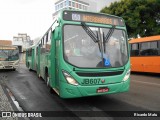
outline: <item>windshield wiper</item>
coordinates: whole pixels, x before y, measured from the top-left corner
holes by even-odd
[[[10,56],[13,54],[14,50],[10,51],[9,57]]]
[[[95,43],[98,43],[99,49],[101,53],[102,49],[101,51],[100,41],[100,38],[98,33],[98,31],[96,36],[95,33],[84,23],[86,22],[81,22],[82,27],[86,32],[92,39]]]
[[[113,25],[112,28],[110,28],[107,34],[104,38],[104,41],[105,43],[108,42],[109,39],[113,33],[115,28],[115,25]]]
[[[105,44],[105,42],[106,44],[109,40],[115,29],[115,25],[113,25],[112,28],[110,28],[106,36],[105,36],[103,31],[103,43],[104,53],[106,51],[105,47],[106,49]]]
[[[98,39],[98,33],[96,36],[94,33],[85,23],[86,22],[81,22],[82,27],[86,32],[92,39],[96,44],[99,40]]]
[[[2,50],[5,55],[8,56],[8,54],[3,50]]]
[[[95,43],[98,43],[99,50],[101,54],[102,63],[102,67],[104,62],[103,57],[103,51],[101,41],[101,37],[99,32],[95,32],[98,34],[96,36],[95,33],[84,23],[86,22],[81,22],[82,27],[86,32],[92,39]],[[100,32],[100,28],[98,28],[99,30]]]

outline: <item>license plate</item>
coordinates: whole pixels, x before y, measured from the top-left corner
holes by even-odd
[[[97,90],[97,94],[98,93],[108,92],[109,90],[109,88],[98,88]]]

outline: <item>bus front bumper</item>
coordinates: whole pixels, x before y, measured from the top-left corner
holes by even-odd
[[[102,85],[86,86],[80,86],[82,85],[74,86],[67,83],[61,82],[60,92],[60,96],[63,98],[74,98],[78,97],[93,96],[101,95],[110,94],[123,92],[127,92],[129,90],[130,84],[130,79],[126,80],[128,81],[112,84]],[[97,93],[97,90],[100,88],[108,88],[108,91],[106,92]]]
[[[14,69],[18,68],[18,66],[0,66],[0,69]]]
[[[19,65],[7,66],[1,66],[0,64],[0,69],[14,69],[18,68]]]
[[[15,69],[19,67],[19,60],[15,60],[17,61],[4,61],[0,62],[0,69]]]

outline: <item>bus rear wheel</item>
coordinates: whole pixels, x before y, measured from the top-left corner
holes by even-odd
[[[46,84],[49,89],[49,92],[52,94],[54,91],[50,85],[50,81],[48,72],[46,72],[45,80]]]

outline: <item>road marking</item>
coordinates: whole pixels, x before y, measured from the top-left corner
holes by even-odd
[[[11,91],[10,92],[9,88],[6,88],[7,91],[12,101],[18,110],[19,111],[24,112],[24,111],[20,106],[18,102],[17,100],[16,102],[16,99],[13,95]],[[24,120],[30,120],[30,118],[28,118],[24,117]]]
[[[139,83],[151,85],[160,86],[160,84],[156,83],[145,82],[134,80],[130,80],[133,82],[139,82]]]

